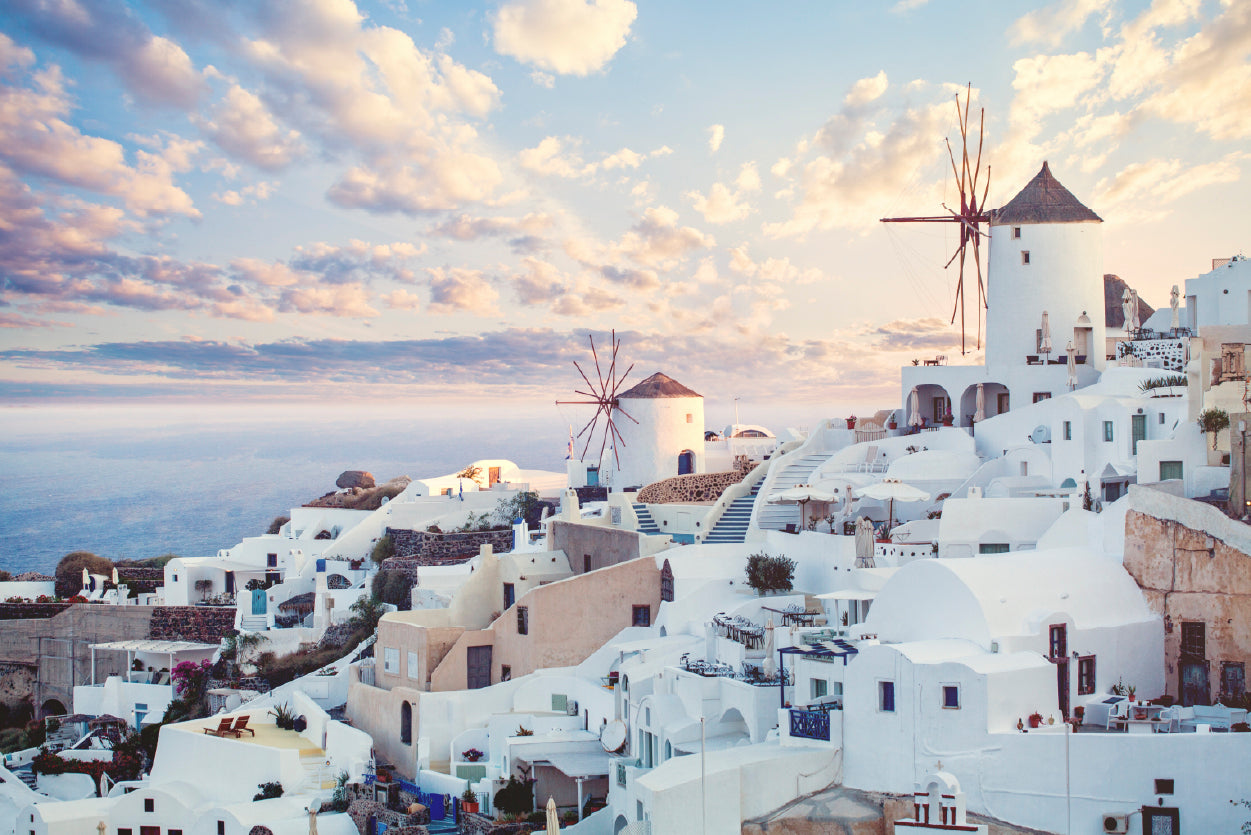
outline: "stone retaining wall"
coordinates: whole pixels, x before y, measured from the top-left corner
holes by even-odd
[[[218,644],[225,633],[234,628],[235,607],[177,607],[169,606],[154,608],[149,626],[149,637],[161,640],[180,640],[211,644]]]
[[[45,619],[54,617],[74,604],[64,602],[60,603],[0,603],[0,620]]]
[[[597,486],[585,486],[574,488],[580,504],[598,501],[607,501],[608,490],[606,486]]]
[[[513,530],[509,529],[460,533],[434,533],[422,531],[387,528],[386,533],[393,541],[396,558],[409,558],[418,560],[418,565],[441,565],[463,561],[477,555],[482,544],[491,544],[498,554],[512,550]]]
[[[716,501],[727,488],[742,481],[744,473],[740,471],[684,475],[668,478],[646,486],[637,495],[635,502],[647,504],[685,503],[711,503]]]
[[[347,811],[360,833],[369,832],[368,821],[372,817],[379,823],[386,824],[386,831],[395,835],[427,835],[427,825],[430,821],[429,810],[411,814],[390,808],[384,803],[375,799],[375,786],[353,783],[346,786],[349,804]],[[395,792],[398,806],[405,809],[417,802],[417,797],[393,784],[377,784]]]

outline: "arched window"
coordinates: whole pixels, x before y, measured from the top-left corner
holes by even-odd
[[[660,599],[664,602],[674,602],[674,578],[671,566],[667,558],[663,564],[660,576]]]
[[[400,734],[401,742],[406,745],[411,745],[412,741],[412,709],[411,705],[408,701],[404,701],[401,706],[400,729]]]

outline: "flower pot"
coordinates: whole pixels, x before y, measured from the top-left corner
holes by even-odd
[[[1029,723],[1029,728],[1036,729],[1040,727],[1042,721],[1040,716],[1030,716],[1028,721]]]
[[[292,725],[292,730],[301,733],[307,729],[307,719],[303,715],[293,720]]]
[[[893,420],[888,423],[888,427],[890,430],[894,430],[898,428],[897,422]]]
[[[479,810],[479,803],[476,801],[466,801],[462,800],[461,805],[462,811],[472,813],[477,813]]]
[[[856,421],[854,418],[846,418],[846,428],[850,430],[855,430]]]

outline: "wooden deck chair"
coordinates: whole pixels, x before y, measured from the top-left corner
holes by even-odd
[[[236,735],[232,728],[232,719],[229,717],[225,717],[220,720],[219,725],[215,728],[204,728],[204,733],[217,736]]]
[[[241,715],[234,720],[232,731],[236,736],[241,736],[242,732],[246,732],[255,737],[255,730],[247,727],[249,715]]]

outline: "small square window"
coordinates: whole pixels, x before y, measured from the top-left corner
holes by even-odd
[[[1158,778],[1154,780],[1155,794],[1160,795],[1172,795],[1174,792],[1174,779],[1162,779]]]
[[[959,689],[959,685],[943,685],[943,709],[960,709]]]
[[[153,813],[155,804],[153,798],[144,798],[144,811],[147,813]]]
[[[1051,392],[1034,392],[1032,396],[1032,403],[1038,403],[1051,398]]]
[[[183,830],[179,829],[169,829],[166,831],[166,835],[183,835]]]
[[[217,835],[225,835],[225,820],[217,820]]]
[[[383,648],[383,669],[385,673],[399,675],[399,652],[398,648]]]
[[[650,605],[634,605],[632,608],[632,626],[641,627],[648,627],[651,625],[650,612]]]
[[[693,413],[688,413],[685,415],[686,423],[690,424],[693,423]]]
[[[1071,421],[1063,421],[1063,440],[1068,441],[1072,441],[1072,425]]]
[[[828,682],[823,679],[810,679],[810,690],[811,698],[815,700],[826,696],[828,692]]]
[[[272,568],[277,566],[278,555],[275,553],[267,553],[266,558],[266,566]]]
[[[501,669],[500,682],[511,681],[511,665],[501,665]]]
[[[519,635],[528,635],[528,607],[524,606],[516,606],[517,616],[517,630]]]
[[[1017,226],[1012,228],[1012,235],[1013,239],[1021,239],[1021,227]]]
[[[1103,421],[1103,438],[1104,442],[1112,442],[1114,439],[1113,421]]]
[[[1030,255],[1030,251],[1021,251],[1021,261],[1022,265],[1029,265],[1031,262]]]
[[[1078,662],[1078,695],[1088,695],[1096,692],[1096,659],[1094,655],[1079,657]]]
[[[893,681],[879,681],[879,711],[884,712],[895,712],[895,693]]]

